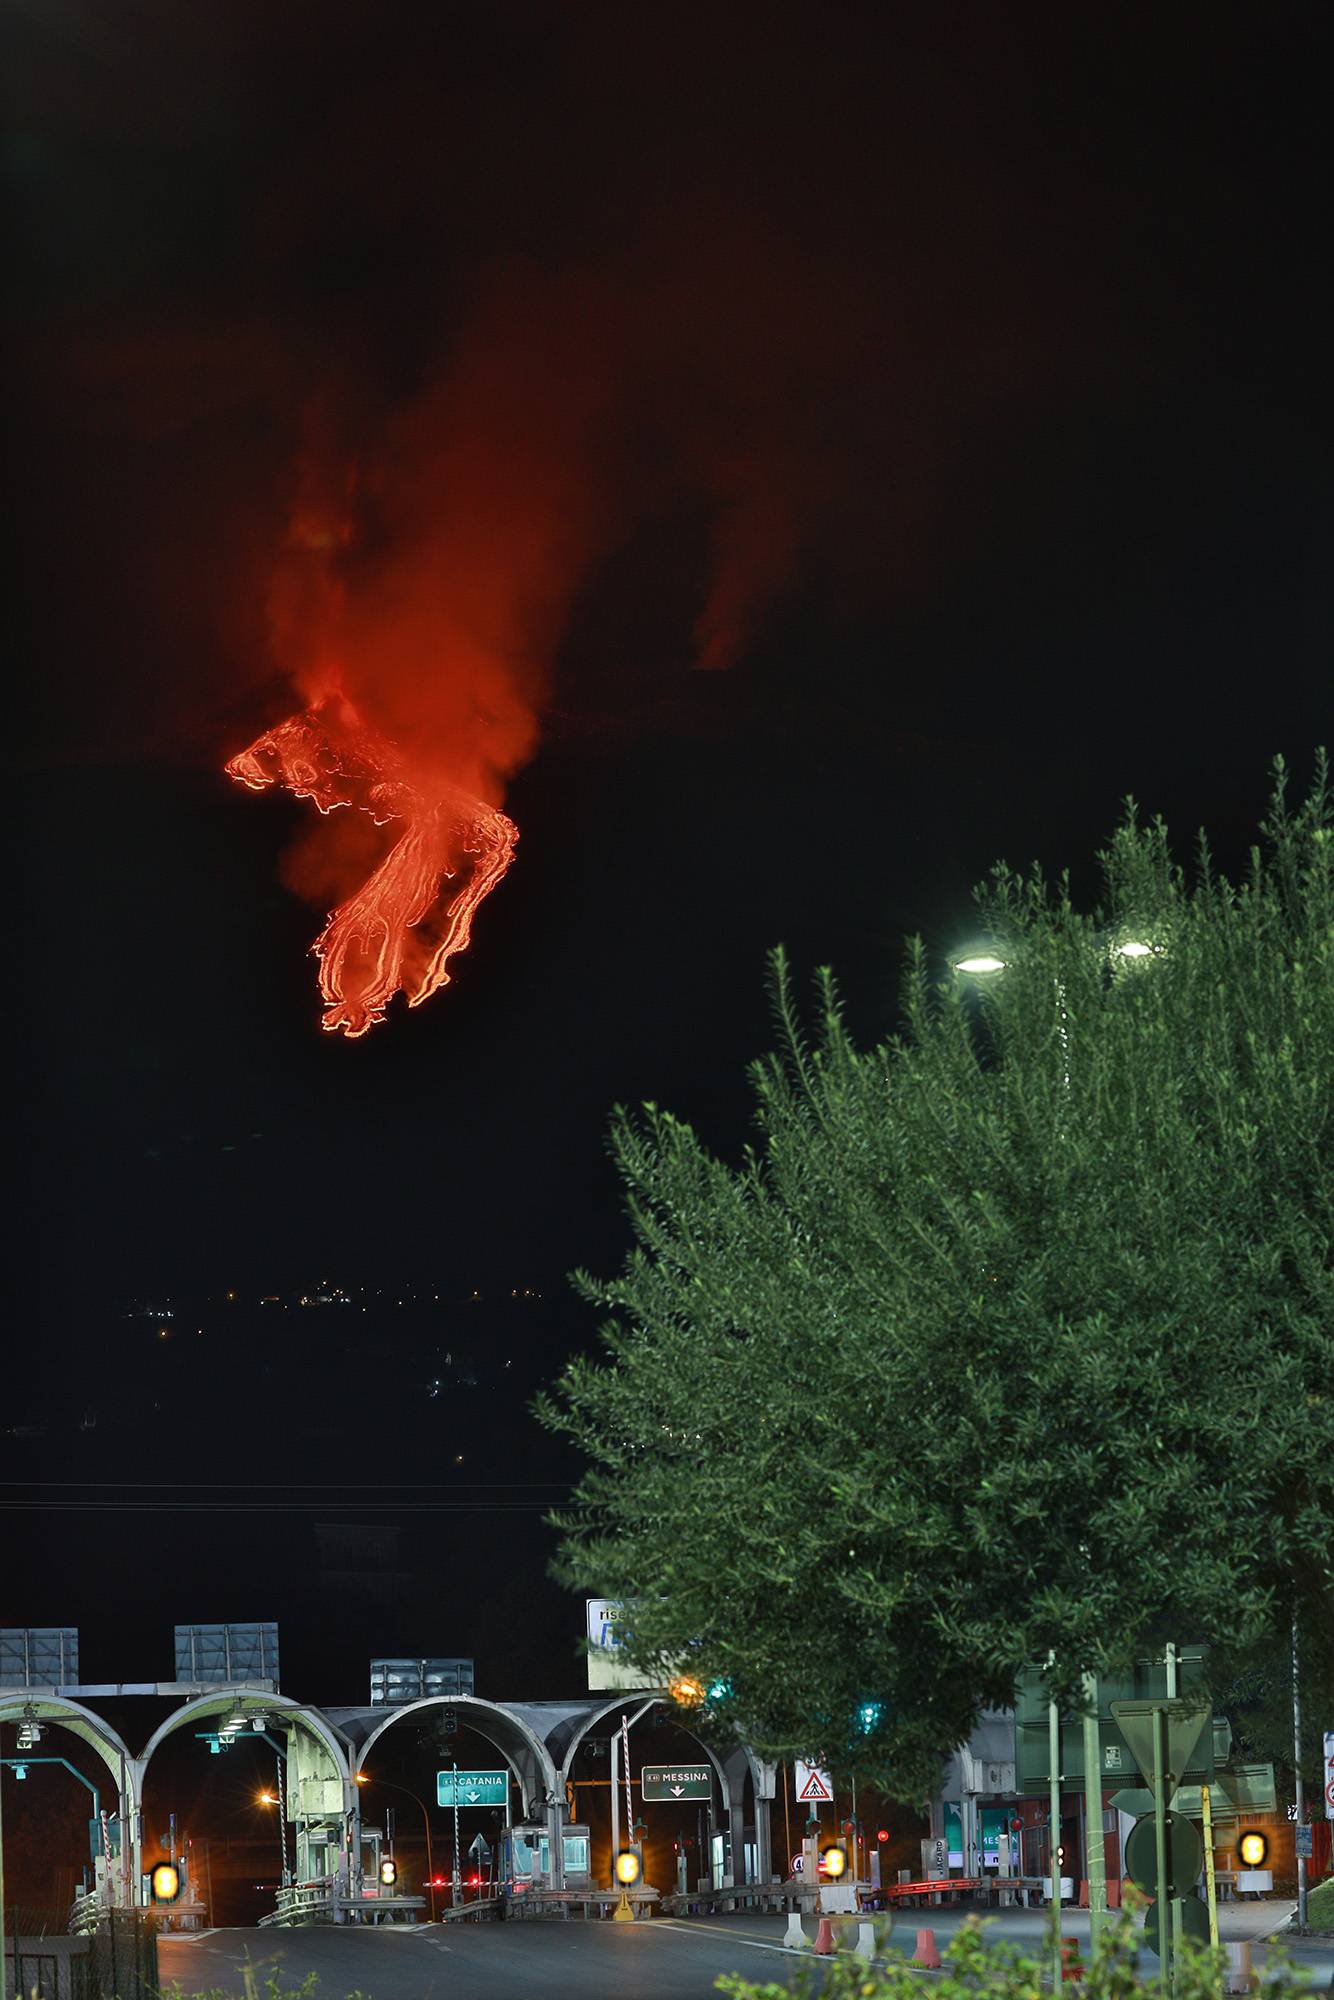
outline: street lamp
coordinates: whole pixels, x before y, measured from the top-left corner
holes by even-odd
[[[262,1790],[257,1795],[257,1803],[264,1806],[273,1806],[277,1808],[277,1827],[280,1845],[281,1873],[282,1888],[288,1888],[291,1884],[291,1875],[289,1870],[285,1822],[282,1800],[281,1780],[276,1791]]]
[[[1083,1737],[1086,1843],[1091,1938],[1096,1949],[1106,1912],[1103,1806],[1096,1675],[1086,1671],[1082,1677],[1084,1702]],[[1145,963],[1163,955],[1165,946],[1144,936],[1138,929],[1119,926],[1094,932],[1094,941],[1113,969]],[[1054,1698],[1049,1707],[1049,1738],[1051,1805],[1050,1853],[1053,1909],[1059,1908],[1061,1857],[1057,1847],[1060,1807],[1060,1724]],[[1010,963],[996,946],[981,945],[971,947],[950,961],[955,974],[986,978],[1003,973]],[[1065,980],[1058,972],[1055,981],[1058,1039],[1062,1065],[1062,1084],[1067,1104],[1071,1094],[1070,1041]],[[1058,1988],[1062,1972],[1058,1940],[1054,1975]]]
[[[354,1782],[362,1788],[371,1784],[397,1790],[412,1799],[422,1813],[426,1848],[426,1885],[430,1892],[430,1905],[432,1920],[435,1916],[435,1883],[429,1818],[426,1806],[416,1793],[395,1782],[377,1778],[373,1779],[363,1771],[357,1771],[354,1775]],[[455,1857],[455,1865],[457,1873],[457,1857]]]

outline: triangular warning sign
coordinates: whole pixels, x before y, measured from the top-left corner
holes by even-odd
[[[797,1791],[798,1802],[831,1802],[832,1792],[827,1776],[817,1768],[811,1768]]]
[[[1160,1710],[1166,1714],[1166,1769],[1164,1774],[1169,1797],[1188,1767],[1191,1754],[1211,1715],[1211,1706],[1208,1700],[1168,1699],[1111,1702],[1111,1712],[1147,1785],[1152,1786],[1154,1771],[1154,1714]]]

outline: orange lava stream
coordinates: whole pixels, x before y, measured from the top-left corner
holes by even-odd
[[[226,763],[226,774],[258,792],[278,785],[314,802],[322,814],[346,805],[368,812],[378,824],[401,819],[405,831],[370,878],[334,910],[312,949],[320,961],[319,986],[325,1008],[322,1028],[356,1039],[383,1020],[392,995],[401,990],[414,1007],[449,982],[448,959],[468,947],[474,913],[509,867],[519,830],[506,815],[452,786],[433,787],[429,795],[410,781],[394,748],[365,728],[344,701],[333,718],[330,703],[289,718]]]

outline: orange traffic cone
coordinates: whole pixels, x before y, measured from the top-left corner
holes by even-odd
[[[933,1929],[926,1928],[917,1930],[916,1945],[912,1963],[926,1969],[940,1969],[942,1961],[937,1948]]]
[[[819,1921],[817,1932],[812,1948],[815,1953],[821,1955],[832,1955],[835,1950],[834,1936],[830,1917],[822,1916]]]
[[[1080,1980],[1084,1975],[1084,1968],[1079,1955],[1079,1943],[1076,1937],[1061,1937],[1062,1977],[1063,1981]]]

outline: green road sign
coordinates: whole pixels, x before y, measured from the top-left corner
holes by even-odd
[[[1195,1895],[1189,1894],[1180,1899],[1183,1939],[1207,1944],[1210,1934],[1207,1906]],[[1170,1912],[1174,1904],[1154,1902],[1146,1912],[1142,1941],[1145,1947],[1161,1956],[1158,1931],[1158,1912],[1165,1907]]]
[[[1167,1883],[1164,1893],[1169,1898],[1186,1896],[1193,1888],[1203,1860],[1203,1843],[1199,1832],[1192,1821],[1174,1812],[1165,1815]],[[1126,1840],[1123,1872],[1147,1895],[1158,1897],[1154,1817],[1151,1813],[1137,1821]]]
[[[705,1763],[674,1766],[644,1766],[641,1775],[642,1799],[647,1802],[710,1799],[712,1791],[711,1767]]]
[[[1236,1764],[1230,1769],[1218,1773],[1218,1781],[1231,1806],[1241,1813],[1263,1813],[1277,1810],[1277,1796],[1273,1763]]]
[[[1190,1767],[1191,1755],[1211,1717],[1209,1702],[1188,1699],[1115,1701],[1111,1705],[1112,1715],[1146,1783],[1152,1785],[1154,1781],[1154,1749],[1155,1715],[1161,1711],[1166,1714],[1166,1770],[1163,1774],[1169,1794]]]
[[[509,1772],[505,1771],[451,1771],[437,1772],[437,1802],[441,1807],[489,1805],[505,1805],[508,1797]]]
[[[1117,1703],[1167,1699],[1165,1664],[1161,1658],[1139,1662],[1131,1675],[1099,1675],[1101,1778],[1105,1787],[1130,1786],[1137,1782],[1136,1761],[1114,1715]],[[1050,1781],[1048,1699],[1042,1671],[1032,1667],[1019,1676],[1016,1709],[1017,1790],[1028,1795],[1045,1790]],[[1178,1767],[1178,1782],[1213,1783],[1215,1764],[1228,1755],[1231,1733],[1219,1718],[1212,1730],[1203,1730],[1187,1765]],[[1084,1780],[1083,1727],[1076,1711],[1061,1716],[1061,1777],[1072,1786]],[[1179,1699],[1187,1703],[1203,1681],[1203,1651],[1197,1647],[1184,1647],[1178,1653]]]

